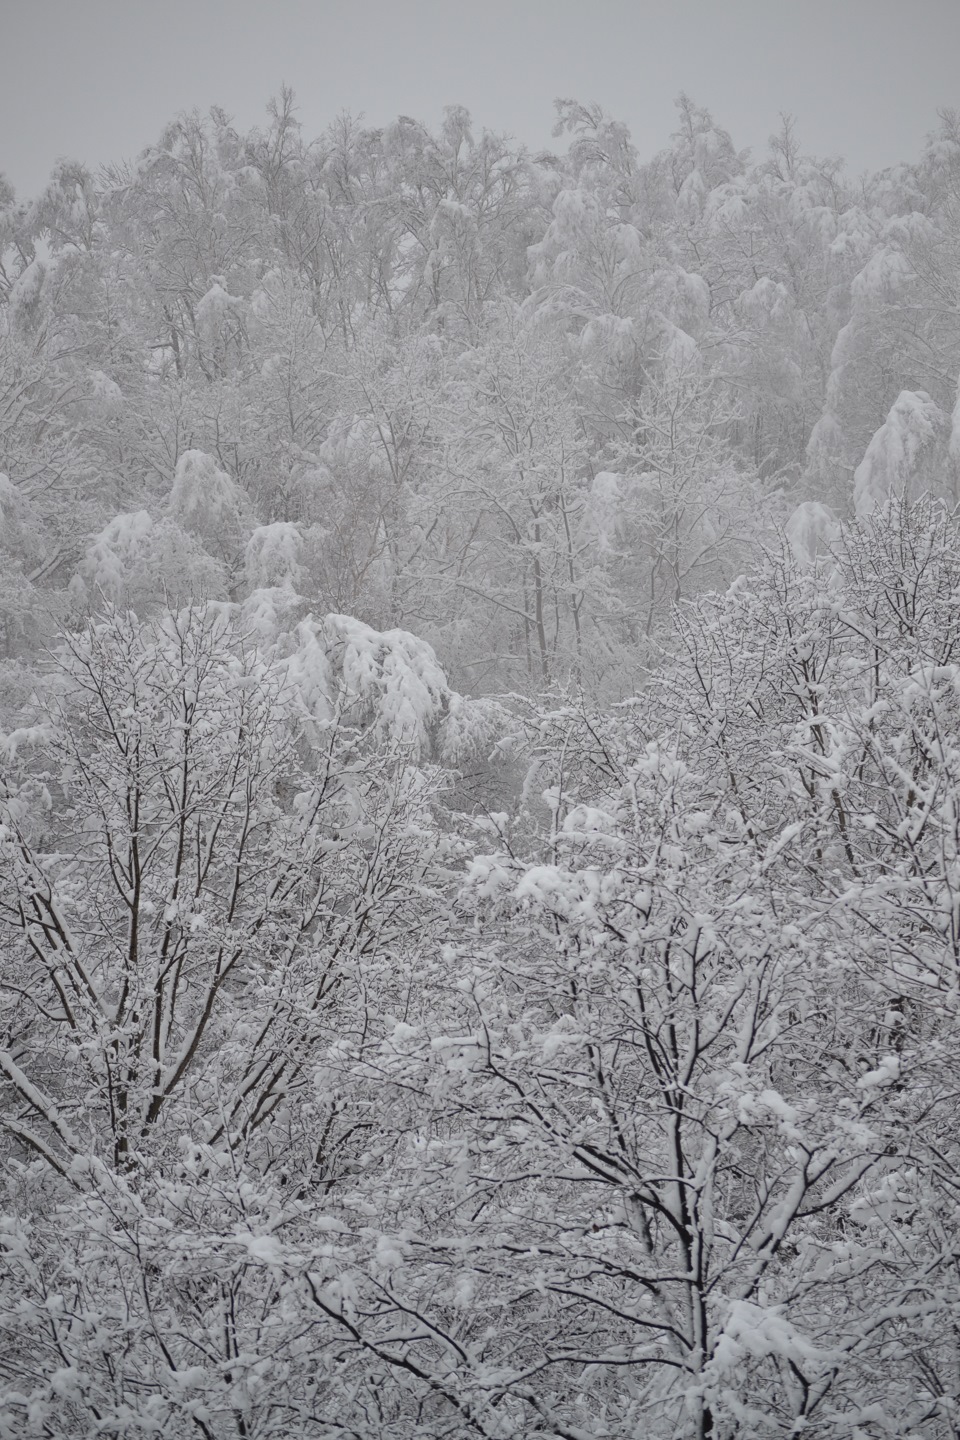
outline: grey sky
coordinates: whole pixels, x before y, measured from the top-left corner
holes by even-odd
[[[137,154],[180,109],[221,104],[243,128],[263,121],[265,101],[285,80],[297,93],[304,129],[314,136],[342,109],[380,125],[405,112],[434,125],[446,103],[465,104],[480,125],[507,131],[534,148],[548,144],[555,96],[599,101],[609,113],[629,124],[642,157],[666,144],[674,120],[673,99],[681,89],[712,111],[740,147],[762,149],[782,110],[795,114],[803,147],[820,154],[843,154],[854,172],[915,157],[941,106],[960,106],[960,0],[561,0],[220,0],[0,0],[0,40],[6,61],[0,95],[0,165],[23,198],[38,191],[57,156],[68,155],[92,165]]]

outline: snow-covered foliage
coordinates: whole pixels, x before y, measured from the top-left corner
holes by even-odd
[[[528,770],[509,811],[456,816],[416,754],[464,710],[424,643],[338,616],[300,626],[294,656],[258,642],[232,605],[203,606],[145,624],[115,613],[65,642],[49,711],[10,736],[0,848],[0,922],[6,927],[0,1101],[9,1179],[0,1231],[0,1419],[8,1432],[187,1434],[200,1421],[210,1435],[321,1436],[329,1414],[361,1436],[573,1435],[858,1434],[868,1400],[899,1434],[945,1437],[955,1290],[950,1204],[955,1175],[957,791],[960,786],[960,552],[953,515],[928,501],[889,506],[868,521],[834,528],[831,575],[782,555],[681,614],[677,655],[638,702],[607,714],[585,703],[515,713],[511,743]],[[311,675],[316,725],[303,745]]]
[[[252,590],[275,586],[286,586],[296,591],[304,575],[300,562],[303,545],[302,533],[295,523],[287,521],[256,527],[248,541],[244,552],[246,579]]]
[[[322,622],[324,649],[329,658],[334,684],[346,707],[365,717],[371,714],[375,729],[393,744],[408,744],[418,753],[429,748],[431,732],[435,729],[450,698],[445,676],[431,647],[408,632],[397,630],[378,632],[349,616],[327,615]]]
[[[294,649],[287,662],[287,671],[308,715],[325,725],[335,716],[357,727],[391,750],[424,760],[436,756],[453,768],[492,749],[507,724],[507,711],[495,701],[467,698],[452,691],[431,647],[405,630],[379,632],[349,616],[329,614],[319,622],[308,616],[296,628]]]
[[[957,475],[940,464],[960,361],[954,132],[948,115],[919,162],[856,186],[837,163],[804,154],[789,119],[753,161],[707,111],[683,96],[669,147],[644,159],[622,124],[571,99],[558,105],[564,153],[533,159],[453,108],[435,135],[407,117],[379,131],[340,121],[315,144],[301,134],[289,93],[274,104],[267,129],[241,136],[220,112],[179,117],[135,163],[108,178],[63,161],[35,204],[1,208],[9,267],[0,278],[0,457],[16,491],[34,510],[36,542],[22,568],[61,614],[88,545],[123,514],[171,520],[226,571],[196,588],[236,599],[290,584],[314,614],[348,613],[380,632],[403,628],[425,639],[459,689],[487,693],[581,683],[617,696],[637,680],[643,647],[670,631],[673,603],[730,579],[801,503],[825,505],[843,517],[903,489],[951,494]],[[127,590],[140,609],[163,603],[153,585]],[[107,563],[100,592],[119,595]]]
[[[112,599],[116,598],[131,569],[142,565],[154,533],[154,521],[145,509],[135,512],[115,516],[99,535],[94,538],[87,550],[84,560],[83,569],[90,582]]]
[[[217,558],[229,558],[236,550],[246,507],[245,498],[239,486],[226,472],[218,467],[213,457],[199,450],[187,450],[178,459],[168,501],[168,514],[189,533],[197,535]]]
[[[668,148],[648,160],[600,107],[558,102],[559,154],[532,156],[450,107],[435,133],[408,117],[375,130],[343,117],[311,143],[283,91],[264,130],[240,134],[221,111],[179,117],[136,162],[99,175],[66,161],[29,206],[0,181],[0,1438],[138,1440],[548,1440],[957,1440],[960,923],[960,406],[960,120],[946,111],[919,162],[852,185],[838,163],[804,155],[788,119],[756,160],[686,96]]]
[[[167,516],[155,520],[146,509],[115,516],[88,544],[72,586],[75,597],[96,605],[99,596],[108,602],[147,608],[165,599],[174,604],[204,595],[212,599],[225,593],[224,567],[193,537]]]
[[[915,497],[918,492],[922,460],[942,435],[945,419],[938,405],[924,392],[905,391],[900,392],[884,423],[872,438],[863,459],[854,474],[854,505],[857,516],[869,516],[889,498],[902,496]]]
[[[827,506],[813,501],[806,501],[799,504],[783,528],[796,560],[803,565],[813,565],[820,554],[827,552],[839,535],[839,528],[836,516]]]

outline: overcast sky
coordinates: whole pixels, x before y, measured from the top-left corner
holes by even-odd
[[[0,165],[22,198],[36,193],[59,155],[94,165],[136,155],[180,109],[221,105],[242,128],[263,122],[265,101],[285,81],[296,91],[304,129],[312,137],[343,109],[382,125],[403,112],[435,125],[445,104],[466,104],[478,125],[508,132],[535,149],[548,145],[557,95],[598,102],[629,126],[643,158],[665,145],[673,126],[675,96],[683,89],[730,131],[737,146],[762,150],[782,110],[795,115],[804,148],[817,154],[843,154],[854,173],[916,157],[940,107],[960,107],[960,0],[493,0],[74,0],[0,0],[0,37],[5,61],[0,96]]]

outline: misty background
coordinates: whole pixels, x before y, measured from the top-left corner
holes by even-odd
[[[804,147],[820,155],[842,155],[854,174],[894,164],[915,155],[939,108],[957,103],[960,8],[950,0],[774,0],[729,0],[725,3],[601,0],[588,5],[565,0],[492,0],[477,6],[433,0],[277,1],[267,7],[250,0],[222,4],[169,0],[162,7],[116,0],[36,0],[4,7],[2,40],[6,63],[0,102],[0,165],[23,199],[35,194],[62,155],[93,166],[135,156],[178,110],[220,105],[242,129],[261,121],[265,97],[286,84],[296,90],[305,131],[315,136],[342,110],[380,127],[405,113],[434,126],[448,103],[468,107],[478,125],[507,132],[534,150],[549,144],[553,100],[560,95],[599,103],[627,124],[642,155],[651,155],[668,141],[673,98],[683,90],[712,112],[740,146],[762,149],[782,110],[796,115]]]

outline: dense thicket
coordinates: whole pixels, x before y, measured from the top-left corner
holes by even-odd
[[[788,121],[757,163],[686,98],[670,150],[643,162],[623,127],[570,101],[558,105],[564,154],[532,156],[450,110],[438,135],[408,119],[376,132],[345,119],[308,144],[284,93],[265,131],[240,136],[222,114],[181,117],[137,163],[97,175],[65,163],[31,206],[0,192],[0,604],[3,670],[0,835],[0,1436],[264,1440],[528,1438],[960,1437],[958,1054],[960,975],[960,534],[954,505],[960,455],[960,123],[946,114],[919,163],[852,185],[837,162],[804,158]]]
[[[576,677],[616,690],[677,599],[734,578],[750,544],[804,503],[797,527],[822,533],[834,514],[863,513],[890,491],[953,490],[957,470],[950,421],[960,364],[958,217],[960,213],[960,129],[947,114],[919,162],[853,185],[836,162],[806,158],[787,120],[759,162],[740,152],[706,112],[682,98],[671,149],[644,163],[623,126],[570,101],[558,105],[563,155],[531,155],[494,134],[473,138],[467,113],[451,108],[438,135],[407,118],[376,132],[344,118],[312,144],[300,134],[291,96],[280,96],[266,131],[239,135],[221,113],[180,117],[136,163],[96,175],[64,162],[36,202],[20,207],[5,192],[0,227],[3,356],[0,377],[0,469],[4,474],[3,618],[7,654],[27,648],[44,611],[78,613],[106,598],[143,609],[201,594],[237,600],[264,586],[289,585],[311,608],[347,612],[381,629],[400,625],[428,639],[455,681],[471,691],[535,688]]]

